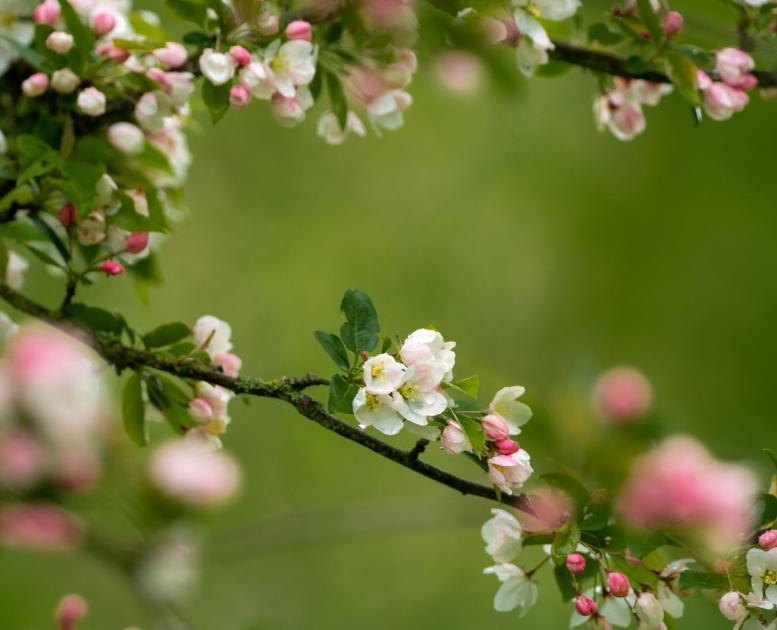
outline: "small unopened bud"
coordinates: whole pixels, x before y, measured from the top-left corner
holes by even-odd
[[[55,621],[60,630],[75,630],[76,624],[88,614],[88,606],[86,600],[78,594],[69,594],[62,598],[60,601],[55,614]]]
[[[52,26],[56,25],[60,17],[60,7],[57,0],[45,0],[34,9],[33,16],[34,23],[45,24]]]
[[[769,550],[773,548],[777,547],[777,529],[771,529],[764,532],[759,536],[758,540],[758,544],[765,550]]]
[[[111,145],[118,150],[127,155],[135,155],[139,154],[143,151],[145,144],[145,137],[141,129],[132,123],[126,122],[117,122],[110,126],[107,131],[107,136]]]
[[[504,439],[500,440],[495,443],[497,449],[501,455],[511,455],[517,452],[520,448],[519,443],[507,438]]]
[[[724,617],[732,621],[740,622],[747,614],[747,610],[743,602],[743,599],[739,593],[735,591],[730,591],[721,596],[719,603],[719,610]]]
[[[669,11],[664,17],[662,24],[662,28],[667,37],[671,38],[676,36],[684,29],[684,19],[681,13],[674,11]]]
[[[493,414],[489,414],[484,417],[481,422],[485,434],[488,439],[495,442],[509,438],[509,428],[505,422],[500,416]]]
[[[80,78],[69,68],[64,68],[59,70],[54,71],[51,81],[51,86],[54,91],[60,94],[69,94],[75,91],[80,84]]]
[[[111,260],[107,260],[102,263],[101,268],[104,273],[108,276],[116,276],[121,275],[124,271],[124,267],[119,263],[115,261]]]
[[[146,232],[137,232],[129,235],[126,240],[125,248],[128,253],[135,254],[142,252],[148,245],[149,241],[149,234]]]
[[[41,95],[47,91],[49,84],[49,80],[47,75],[43,73],[35,73],[22,82],[22,91],[25,96],[33,98]]]
[[[576,574],[582,573],[586,567],[586,559],[582,554],[578,553],[571,553],[566,558],[566,564],[567,568],[571,573]]]
[[[629,580],[624,574],[617,572],[610,572],[607,577],[608,591],[609,589],[610,594],[616,597],[625,597],[628,595],[630,588]]]
[[[596,612],[597,608],[596,604],[593,599],[585,595],[581,595],[576,598],[575,603],[575,608],[578,613],[583,616],[591,616]]]
[[[361,351],[359,355],[362,360],[364,361],[368,359],[369,357],[369,353],[365,351]]]
[[[277,34],[280,28],[279,17],[269,12],[262,12],[257,19],[257,29],[260,34],[266,36],[271,36]]]
[[[300,40],[311,41],[312,37],[312,27],[309,22],[302,20],[297,20],[288,24],[285,30],[286,37],[291,40]]]
[[[70,33],[59,31],[51,32],[46,40],[47,47],[54,52],[60,54],[66,54],[70,51],[74,44],[74,38]]]
[[[109,33],[116,27],[116,20],[112,12],[104,10],[99,10],[92,16],[91,25],[93,30],[96,34],[101,36]]]
[[[60,221],[64,227],[68,227],[74,224],[77,220],[77,216],[76,209],[74,205],[70,203],[66,203],[61,206],[58,211],[58,217]]]
[[[154,50],[152,54],[162,64],[170,68],[177,68],[185,64],[188,58],[188,54],[186,48],[178,42],[167,42],[164,47]]]
[[[213,363],[216,365],[221,367],[224,374],[235,379],[239,374],[242,365],[242,360],[236,355],[232,353],[218,353],[213,356]]]
[[[126,50],[118,48],[111,40],[97,44],[96,51],[99,55],[104,56],[116,63],[122,63],[130,57],[130,52]]]
[[[229,49],[229,53],[232,58],[237,65],[247,65],[252,62],[251,53],[247,49],[242,46],[234,45]]]
[[[77,99],[77,106],[80,111],[86,115],[94,117],[104,114],[106,110],[106,98],[104,93],[94,87],[88,87],[80,92]]]
[[[231,87],[229,98],[230,105],[235,109],[243,109],[249,105],[252,97],[249,91],[245,86],[239,84]]]

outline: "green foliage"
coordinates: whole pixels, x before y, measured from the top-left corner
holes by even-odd
[[[97,307],[88,306],[80,303],[73,303],[66,306],[65,313],[68,318],[74,322],[92,330],[106,332],[119,336],[124,328],[124,319],[119,315]]]
[[[472,375],[472,376],[453,381],[446,386],[449,388],[454,389],[474,399],[477,399],[479,388],[479,379],[478,375]]]
[[[466,434],[472,446],[474,451],[478,454],[482,453],[485,447],[485,436],[481,422],[463,415],[455,418]]]
[[[345,294],[342,300],[340,308],[346,319],[345,323],[341,325],[340,334],[343,342],[346,347],[355,353],[372,351],[378,344],[378,334],[380,330],[377,313],[371,300],[367,294],[359,290],[349,289]]]
[[[314,336],[324,350],[341,370],[346,371],[350,370],[350,364],[347,351],[341,339],[336,335],[320,331],[315,331]]]
[[[202,85],[202,97],[205,105],[210,113],[212,121],[215,125],[224,116],[229,109],[229,96],[230,88],[229,84],[216,85],[207,80],[203,80]]]
[[[191,329],[187,324],[180,322],[174,322],[161,325],[144,335],[143,340],[147,348],[157,348],[171,345],[183,340],[191,334]]]
[[[73,35],[75,42],[75,50],[80,51],[81,56],[85,57],[90,54],[94,47],[95,41],[95,35],[91,28],[80,17],[71,5],[69,0],[60,0],[61,11],[69,32]]]
[[[145,417],[145,405],[142,394],[142,384],[140,376],[137,372],[133,372],[125,384],[122,394],[122,412],[125,431],[132,441],[141,446],[147,445],[149,441],[148,429]]]
[[[356,386],[340,374],[335,374],[330,380],[330,384],[328,404],[328,408],[330,412],[337,412],[353,414],[353,400],[358,390]]]

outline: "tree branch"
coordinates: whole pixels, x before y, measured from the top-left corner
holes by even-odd
[[[419,460],[426,442],[422,440],[411,451],[405,451],[386,443],[330,414],[323,405],[302,391],[307,387],[328,384],[328,380],[310,374],[295,378],[284,377],[269,381],[257,378],[233,378],[226,375],[218,368],[196,359],[177,360],[160,356],[148,351],[126,346],[112,334],[91,331],[68,320],[65,316],[31,300],[0,282],[0,297],[16,309],[53,325],[92,347],[99,355],[119,372],[128,369],[151,368],[182,378],[204,381],[226,388],[238,394],[279,399],[292,405],[302,416],[331,431],[413,471],[461,493],[501,502],[526,512],[533,513],[528,497],[523,494],[511,495],[499,495],[493,487],[478,484],[455,476]]]

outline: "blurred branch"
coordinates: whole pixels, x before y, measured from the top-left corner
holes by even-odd
[[[193,359],[173,359],[160,356],[148,351],[126,346],[112,334],[91,331],[71,321],[61,312],[51,310],[17,292],[4,283],[0,283],[0,297],[16,309],[53,325],[90,346],[120,373],[126,369],[151,368],[182,378],[203,381],[226,388],[238,394],[279,399],[292,405],[302,416],[331,431],[411,470],[463,494],[476,496],[508,504],[522,511],[533,513],[528,497],[524,494],[502,495],[493,488],[468,481],[425,463],[419,458],[426,444],[421,440],[411,451],[404,451],[380,440],[330,414],[322,404],[303,392],[307,387],[327,384],[329,380],[309,374],[301,377],[284,377],[269,381],[257,378],[232,378],[205,362]]]

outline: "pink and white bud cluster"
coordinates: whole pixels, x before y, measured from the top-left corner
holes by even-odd
[[[717,554],[727,552],[740,545],[752,527],[754,516],[753,500],[757,486],[754,476],[748,469],[737,465],[721,462],[712,457],[700,443],[690,437],[673,437],[664,441],[653,451],[636,460],[617,500],[617,508],[624,521],[631,526],[651,530],[669,528],[695,534],[698,541]]]
[[[361,427],[373,426],[379,431],[387,435],[399,434],[406,421],[422,427],[427,426],[430,418],[441,414],[448,406],[448,400],[442,390],[443,384],[451,381],[456,356],[453,350],[455,343],[446,341],[439,332],[427,329],[418,329],[406,338],[398,354],[401,362],[387,352],[368,358],[363,365],[364,385],[357,393],[353,401],[353,412]],[[461,427],[452,426],[444,431],[443,446],[454,451],[467,449],[467,440],[459,432]]]
[[[412,103],[412,97],[405,89],[410,84],[417,69],[417,60],[413,50],[400,48],[395,51],[393,61],[384,67],[367,61],[350,69],[345,80],[346,90],[351,97],[365,105],[368,117],[375,127],[387,130],[396,130],[404,124],[404,112]]]
[[[98,364],[85,346],[55,329],[39,326],[30,326],[21,329],[9,340],[4,357],[0,361],[0,412],[4,420],[0,427],[0,485],[19,492],[32,490],[45,481],[64,489],[77,489],[91,485],[100,476],[101,466],[100,459],[106,436],[107,423],[106,398]]]
[[[646,120],[642,105],[657,106],[663,95],[671,91],[671,85],[658,84],[640,80],[631,80],[618,77],[615,80],[615,87],[595,100],[593,108],[595,121],[599,132],[607,129],[619,140],[628,141],[642,133],[646,127]]]
[[[47,551],[72,549],[83,539],[85,529],[83,523],[71,512],[55,505],[42,501],[36,500],[25,503],[6,503],[0,507],[0,546],[11,548],[21,548]]]
[[[487,441],[486,448],[491,454],[487,461],[490,481],[499,489],[509,494],[515,489],[520,489],[533,473],[529,454],[521,448],[518,442],[511,439],[510,436],[519,434],[523,425],[532,417],[531,409],[517,399],[526,391],[522,386],[513,386],[500,389],[495,395],[488,407],[488,413],[481,420],[483,431]]]
[[[749,101],[748,91],[757,86],[757,79],[751,72],[755,66],[753,59],[744,52],[734,48],[724,48],[716,53],[716,63],[715,70],[721,81],[714,81],[706,73],[699,71],[697,75],[698,86],[704,96],[704,109],[709,117],[717,121],[723,121],[732,117],[734,113],[740,112],[745,108]]]
[[[193,327],[192,334],[198,350],[206,352],[210,357],[213,364],[221,368],[226,375],[233,378],[238,377],[242,364],[241,359],[232,352],[231,328],[228,323],[213,316],[207,315],[198,319]],[[234,396],[233,392],[222,387],[199,381],[196,386],[196,396],[190,401],[189,412],[210,436],[217,436],[224,432],[231,421],[228,411],[228,404]]]

